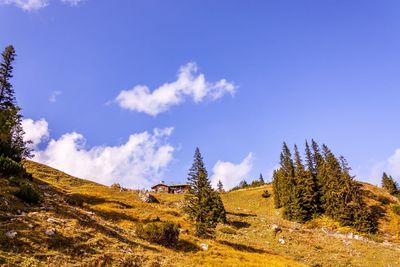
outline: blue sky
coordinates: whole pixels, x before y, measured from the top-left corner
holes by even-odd
[[[385,170],[400,178],[399,100],[400,68],[400,22],[398,1],[175,1],[15,0],[0,0],[0,48],[13,43],[18,54],[13,82],[24,117],[34,120],[26,124],[27,135],[41,139],[36,145],[37,160],[80,176],[104,183],[120,182],[128,186],[146,186],[161,179],[171,182],[185,182],[195,147],[200,147],[211,177],[220,177],[229,188],[242,178],[253,179],[261,172],[267,176],[277,164],[282,143],[303,145],[305,139],[313,138],[330,146],[334,152],[345,156],[360,180],[379,183],[381,172]],[[187,85],[176,77],[181,69],[190,65],[195,66],[187,74],[193,79]],[[205,95],[195,98],[196,82],[201,82],[202,74],[206,78],[198,89]],[[125,107],[119,97],[123,91],[130,93]],[[148,87],[142,94],[131,94],[139,85]],[[163,85],[167,84],[158,97],[151,94]],[[164,94],[174,91],[175,102]],[[225,78],[225,84],[217,84]]]

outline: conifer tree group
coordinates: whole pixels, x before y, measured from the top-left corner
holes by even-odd
[[[218,222],[226,223],[226,212],[222,201],[218,192],[211,187],[210,181],[199,149],[196,148],[194,156],[194,162],[189,172],[188,183],[190,187],[189,193],[185,195],[186,203],[185,210],[189,216],[195,223],[195,231],[197,236],[205,238],[213,238],[215,235],[215,229]]]
[[[394,195],[400,193],[400,191],[398,185],[394,179],[393,180],[392,176],[387,175],[384,171],[382,178],[382,188],[386,189],[390,194]]]
[[[24,158],[30,156],[30,151],[23,139],[24,132],[21,125],[22,117],[20,113],[20,109],[17,104],[13,87],[10,81],[13,76],[13,65],[16,55],[14,47],[10,45],[2,52],[0,66],[0,157],[4,158],[8,158],[19,163]]]
[[[313,139],[310,147],[307,140],[305,146],[305,166],[297,147],[298,146],[294,146],[294,158],[286,143],[284,143],[280,157],[280,168],[274,171],[273,176],[273,187],[275,208],[279,208],[283,207],[283,216],[288,219],[300,222],[305,222],[318,215],[325,214],[338,221],[341,225],[353,227],[362,232],[375,232],[377,228],[376,220],[362,198],[362,192],[359,185],[350,174],[350,168],[343,157],[337,158],[326,145],[322,145],[322,149]]]

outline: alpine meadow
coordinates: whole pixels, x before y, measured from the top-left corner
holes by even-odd
[[[400,52],[400,4],[396,1],[260,1],[172,1],[17,0],[0,0],[0,266],[312,266],[364,266],[400,267],[400,146],[398,117]]]

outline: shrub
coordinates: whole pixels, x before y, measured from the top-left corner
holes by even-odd
[[[262,197],[265,198],[269,198],[271,195],[268,190],[266,190],[262,193]]]
[[[154,222],[148,223],[144,225],[142,224],[138,224],[136,230],[136,235],[141,238],[150,242],[159,244],[165,246],[171,247],[177,244],[179,236],[179,232],[178,225],[172,222],[165,221],[167,222]]]
[[[24,173],[24,169],[21,164],[7,157],[0,156],[0,175],[3,176],[14,176],[14,175],[18,176]]]
[[[392,210],[395,214],[400,215],[400,205],[394,205],[392,208]]]
[[[17,197],[29,203],[38,203],[40,200],[40,196],[39,192],[32,187],[33,186],[28,183],[23,183],[20,185],[20,189],[15,194]]]

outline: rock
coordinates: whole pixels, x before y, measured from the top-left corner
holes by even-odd
[[[208,250],[209,247],[208,244],[202,243],[201,242],[200,247],[201,249],[205,251]]]
[[[359,240],[365,241],[364,240],[366,239],[363,237],[358,235],[354,235],[354,239]]]
[[[347,233],[347,238],[349,239],[353,239],[354,238],[354,234],[353,233],[349,233],[348,235]]]
[[[45,231],[45,234],[49,236],[51,236],[55,234],[56,232],[57,231],[53,228],[51,229],[49,229]]]
[[[140,192],[139,195],[139,197],[143,202],[148,203],[159,203],[159,201],[152,195],[147,192]]]
[[[282,237],[278,239],[278,242],[283,245],[284,244],[286,243],[283,237]]]
[[[16,237],[17,236],[17,232],[13,230],[11,230],[5,233],[6,237],[12,239]]]

